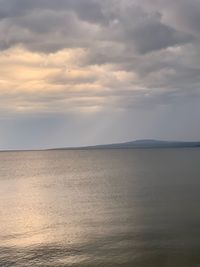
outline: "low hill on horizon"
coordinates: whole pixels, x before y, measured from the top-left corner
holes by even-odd
[[[76,147],[71,147],[55,148],[52,150],[65,150],[69,149],[73,150],[84,149],[108,149],[131,148],[172,148],[191,147],[200,147],[200,141],[165,141],[161,140],[145,139],[140,139],[142,140],[138,140],[120,143],[107,144],[97,145],[88,146]]]

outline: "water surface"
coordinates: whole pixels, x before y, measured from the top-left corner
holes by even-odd
[[[131,267],[196,267],[200,265],[200,149],[127,149],[64,151],[22,152],[0,152],[0,266],[6,267],[11,266],[21,267],[32,266],[63,266],[104,267],[109,266],[116,267],[120,266]]]

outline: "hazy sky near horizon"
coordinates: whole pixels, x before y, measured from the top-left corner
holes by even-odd
[[[0,149],[21,149],[87,145],[116,142],[148,138],[172,140],[200,140],[200,4],[200,0],[59,0],[0,0]]]

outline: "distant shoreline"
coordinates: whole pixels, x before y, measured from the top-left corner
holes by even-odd
[[[75,147],[60,147],[54,148],[34,149],[25,149],[19,150],[21,149],[16,149],[0,150],[0,152],[18,152],[39,151],[44,151],[65,150],[87,150],[108,149],[152,149],[181,148],[200,148],[200,142],[198,141],[172,141],[152,140],[138,140],[134,141],[121,143],[107,144],[89,146]]]
[[[142,149],[149,148],[179,148],[200,147],[200,142],[198,141],[170,141],[154,140],[149,139],[145,140],[138,140],[129,142],[119,143],[110,144],[96,145],[91,146],[75,147],[54,148],[48,150],[78,150],[83,149],[81,150],[94,149],[120,149],[139,148],[137,149],[144,148]]]

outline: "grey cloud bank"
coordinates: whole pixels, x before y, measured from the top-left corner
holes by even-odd
[[[0,0],[0,69],[1,76],[0,87],[0,107],[1,133],[0,148],[39,148],[45,146],[58,146],[85,145],[123,141],[134,139],[149,138],[191,140],[200,140],[200,125],[198,116],[200,109],[200,0],[182,0],[173,1],[155,0],[150,1],[144,0],[104,0]],[[46,138],[50,131],[52,136]]]

